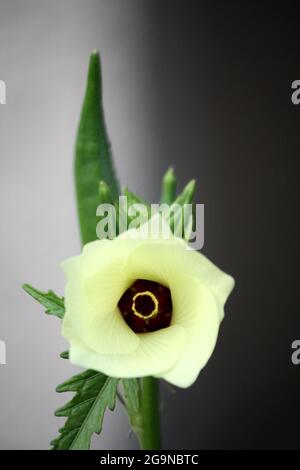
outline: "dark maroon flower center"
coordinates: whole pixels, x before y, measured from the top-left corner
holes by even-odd
[[[127,289],[118,302],[119,309],[124,319],[130,328],[136,333],[151,332],[170,326],[172,312],[172,304],[171,293],[169,289],[156,282],[142,279],[138,279]]]

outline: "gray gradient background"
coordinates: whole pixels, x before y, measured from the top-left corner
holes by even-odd
[[[187,390],[173,393],[163,387],[162,413],[165,448],[298,448],[300,440],[298,427],[300,418],[299,389],[300,369],[290,364],[291,342],[300,337],[298,283],[298,176],[300,107],[293,106],[290,99],[290,82],[300,78],[296,14],[286,7],[286,11],[268,10],[265,3],[218,2],[136,0],[36,1],[0,0],[0,78],[7,83],[7,105],[0,106],[1,296],[0,337],[7,344],[7,366],[0,366],[0,449],[46,449],[61,423],[52,412],[67,399],[54,393],[55,386],[79,370],[57,356],[67,346],[60,336],[59,322],[40,313],[42,309],[21,291],[20,286],[25,281],[43,289],[51,288],[61,293],[65,282],[59,267],[60,260],[79,252],[79,245],[72,176],[73,145],[84,88],[88,54],[97,47],[102,55],[105,111],[116,164],[121,181],[145,197],[154,201],[158,194],[161,175],[169,164],[174,164],[181,185],[193,176],[199,181],[198,200],[206,206],[204,253],[236,278],[237,286],[227,305],[225,318],[214,355],[194,386]],[[119,406],[115,413],[106,415],[103,434],[94,444],[95,448],[136,448],[123,411]]]

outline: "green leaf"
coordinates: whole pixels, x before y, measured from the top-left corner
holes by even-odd
[[[163,178],[162,185],[161,199],[161,203],[169,204],[173,203],[176,197],[176,187],[177,183],[175,174],[173,168],[169,168],[165,174]]]
[[[98,188],[99,181],[104,181],[110,189],[113,199],[117,199],[119,192],[119,187],[113,166],[110,143],[107,136],[102,103],[102,86],[101,79],[100,60],[98,52],[92,52],[90,59],[86,91],[81,114],[76,143],[75,170],[75,176],[77,200],[78,211],[82,243],[83,245],[96,239],[96,227],[97,223],[96,212],[96,208],[100,204]]]
[[[48,292],[43,292],[38,290],[27,284],[23,284],[23,289],[36,300],[46,308],[45,314],[47,314],[56,316],[61,319],[63,318],[65,311],[64,303],[64,299],[56,295],[53,291],[49,290]]]
[[[75,376],[57,387],[57,392],[75,392],[75,396],[65,405],[57,410],[55,415],[61,417],[67,417],[65,424],[59,431],[60,435],[55,439],[51,443],[53,450],[89,450],[92,434],[101,432],[104,415],[106,408],[113,410],[115,406],[118,379],[108,377],[101,373],[92,370],[88,370]]]

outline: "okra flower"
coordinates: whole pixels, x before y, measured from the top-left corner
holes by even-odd
[[[67,280],[65,295],[66,312],[62,323],[62,334],[70,343],[70,361],[79,366],[100,371],[109,376],[121,378],[152,376],[162,378],[177,386],[185,388],[193,383],[213,352],[217,338],[219,327],[224,315],[224,305],[234,285],[234,279],[223,272],[203,255],[190,249],[185,241],[173,236],[168,225],[161,216],[156,215],[139,229],[129,230],[113,240],[98,240],[85,245],[81,255],[67,260],[62,264]]]

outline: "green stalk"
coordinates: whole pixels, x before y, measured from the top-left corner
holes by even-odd
[[[159,450],[161,447],[160,420],[160,407],[159,380],[152,377],[146,377],[142,379],[122,379],[123,384],[125,404],[127,411],[131,427],[137,438],[138,439],[140,448],[146,450]]]
[[[141,415],[141,424],[139,439],[141,448],[145,450],[159,450],[161,447],[160,422],[160,412],[159,408],[160,404],[159,380],[152,377],[145,377],[142,381]]]

